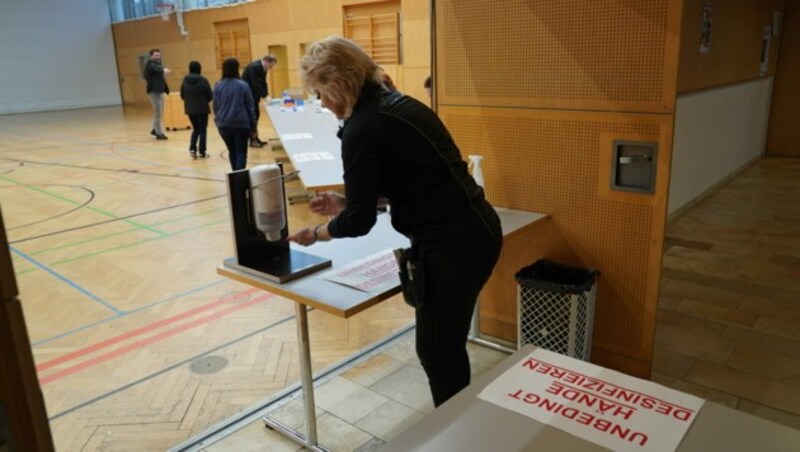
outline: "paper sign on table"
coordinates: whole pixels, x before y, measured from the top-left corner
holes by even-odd
[[[307,140],[313,139],[313,135],[309,133],[292,133],[290,134],[284,134],[280,137],[282,141],[287,141],[298,140],[309,139]]]
[[[654,451],[675,450],[702,407],[704,400],[657,384],[538,348],[509,369],[490,384],[477,396],[481,399],[521,414],[589,441],[616,451]]]
[[[298,153],[292,155],[292,159],[296,162],[306,162],[322,160],[335,160],[334,156],[329,152],[308,152],[304,153]]]
[[[325,279],[369,293],[382,293],[394,287],[399,286],[398,267],[391,248],[371,255],[353,262],[330,273],[321,276]]]

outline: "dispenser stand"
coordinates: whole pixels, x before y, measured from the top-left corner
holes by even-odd
[[[225,265],[279,283],[283,283],[326,267],[331,267],[331,260],[291,249],[287,240],[288,234],[288,218],[285,207],[286,225],[281,231],[281,239],[274,242],[267,241],[263,233],[257,229],[253,220],[249,171],[245,169],[227,173],[228,193],[236,256],[225,260]],[[283,170],[281,165],[281,175]]]

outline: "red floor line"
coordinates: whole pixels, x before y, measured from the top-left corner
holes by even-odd
[[[266,295],[252,299],[244,303],[236,305],[166,331],[157,334],[148,338],[134,342],[124,347],[102,354],[39,379],[40,385],[42,386],[85,369],[110,360],[114,358],[134,350],[170,337],[194,327],[204,324],[224,316],[246,308],[252,305],[276,296],[273,294],[266,294]]]
[[[120,335],[104,340],[82,349],[60,356],[49,361],[44,362],[36,366],[36,370],[40,372],[91,353],[118,343],[131,338],[186,318],[207,310],[212,309],[222,304],[237,300],[259,291],[259,289],[252,288],[229,297],[225,297],[215,301],[184,312],[135,329]]]

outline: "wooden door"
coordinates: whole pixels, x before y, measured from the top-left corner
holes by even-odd
[[[772,96],[771,110],[766,149],[768,155],[772,156],[795,157],[800,157],[800,130],[797,126],[800,122],[800,85],[798,81],[800,77],[800,32],[800,0],[785,0],[784,13],[781,29],[780,45],[774,82]]]
[[[241,69],[251,62],[250,36],[247,18],[241,20],[227,21],[214,23],[214,31],[215,47],[217,62],[217,68],[221,70],[223,61],[228,58],[237,58],[240,64]]]
[[[281,93],[290,87],[289,76],[289,67],[287,47],[283,45],[273,45],[268,47],[268,52],[276,57],[278,61],[277,65],[270,70],[268,75],[269,77],[268,84],[269,94],[274,98],[280,97]]]

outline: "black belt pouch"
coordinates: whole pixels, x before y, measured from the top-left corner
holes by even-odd
[[[421,309],[424,299],[424,276],[425,274],[423,266],[424,261],[419,248],[411,247],[413,248],[395,249],[394,254],[398,264],[399,274],[404,300],[410,306],[416,309]]]

